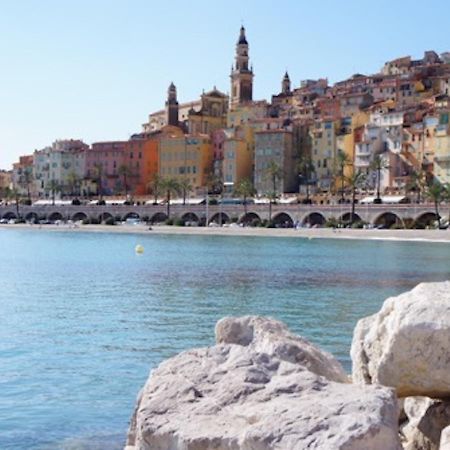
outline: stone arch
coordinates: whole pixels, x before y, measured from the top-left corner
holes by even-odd
[[[218,224],[222,223],[223,224],[230,223],[230,219],[228,215],[225,213],[221,212],[215,214],[210,218],[209,223],[214,223]]]
[[[112,219],[114,218],[112,214],[108,212],[104,212],[100,214],[98,218],[100,223],[105,221],[111,218]]]
[[[80,211],[74,214],[73,213],[71,220],[75,222],[80,221],[87,220],[88,218],[87,214],[86,214],[83,212]]]
[[[284,212],[279,212],[281,213],[276,214],[272,219],[273,224],[278,227],[285,228],[291,228],[294,226],[294,222],[291,216],[288,214]]]
[[[134,212],[130,212],[125,215],[124,214],[123,220],[126,221],[128,219],[140,219],[140,217],[138,213]]]
[[[426,212],[421,214],[415,219],[414,223],[415,227],[420,228],[425,228],[428,226],[434,226],[435,222],[439,219],[438,218],[435,212]]]
[[[355,212],[353,218],[353,222],[352,219],[352,213],[350,212],[349,212],[342,214],[343,215],[339,218],[339,222],[340,222],[344,224],[348,224],[358,222],[362,222],[362,219],[360,215]]]
[[[168,218],[168,217],[165,213],[161,212],[157,212],[159,213],[156,213],[151,217],[150,222],[155,224],[156,223],[161,223],[165,222]]]
[[[60,212],[56,211],[54,211],[48,215],[48,220],[51,221],[63,220],[63,216]]]
[[[181,218],[181,219],[184,223],[188,222],[193,223],[197,223],[197,225],[200,221],[199,217],[194,213],[190,212],[186,212],[188,213],[183,214]]]
[[[253,212],[247,212],[247,214],[244,214],[240,220],[240,222],[244,224],[245,225],[249,225],[254,224],[258,222],[261,223],[261,217],[257,214]]]
[[[28,221],[30,221],[35,222],[39,220],[39,217],[37,213],[33,211],[30,211],[32,212],[28,212],[25,216],[25,220]]]
[[[396,214],[392,212],[385,212],[381,214],[380,214],[373,222],[375,226],[380,227],[387,228],[387,229],[391,228],[395,225],[400,225],[404,227],[404,223],[402,219]]]
[[[322,226],[325,224],[326,220],[325,216],[322,213],[318,212],[313,212],[309,214],[303,219],[303,225],[318,226]]]
[[[11,211],[6,211],[8,212],[4,213],[2,218],[7,220],[14,219],[18,219],[17,214]]]

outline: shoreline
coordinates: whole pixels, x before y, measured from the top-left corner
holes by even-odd
[[[277,237],[284,237],[310,239],[340,239],[363,240],[375,240],[419,242],[450,243],[450,230],[389,230],[367,229],[344,229],[321,228],[281,229],[274,228],[214,227],[207,228],[203,227],[184,227],[161,225],[154,225],[150,231],[148,225],[117,225],[113,226],[103,225],[83,225],[76,227],[64,224],[56,225],[46,225],[12,224],[2,225],[0,230],[13,229],[19,229],[39,232],[44,231],[81,233],[86,232],[109,233],[138,234],[148,235],[155,234],[178,235],[225,236]]]

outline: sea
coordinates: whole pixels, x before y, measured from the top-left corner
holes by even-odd
[[[450,245],[441,243],[356,240],[182,235],[67,232],[1,228],[0,233],[0,449],[79,450],[114,450],[123,448],[135,401],[151,370],[163,360],[189,348],[214,345],[214,325],[221,317],[254,314],[273,317],[286,323],[290,329],[335,355],[350,373],[351,365],[349,354],[353,330],[358,319],[376,312],[386,298],[408,290],[421,282],[450,280]],[[136,255],[135,246],[143,245],[144,253]]]

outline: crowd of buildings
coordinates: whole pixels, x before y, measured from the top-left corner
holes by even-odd
[[[158,180],[170,178],[184,185],[190,192],[199,194],[218,185],[232,191],[244,180],[250,180],[260,196],[274,190],[279,194],[310,192],[315,195],[328,195],[346,188],[348,179],[357,171],[365,174],[365,189],[373,190],[378,182],[383,193],[405,192],[412,178],[423,172],[427,178],[444,184],[450,182],[450,53],[439,54],[428,50],[420,60],[404,57],[389,62],[375,75],[355,74],[350,78],[331,85],[324,79],[302,81],[298,87],[293,87],[287,72],[283,75],[280,93],[272,96],[271,101],[253,99],[253,69],[250,64],[249,49],[244,26],[237,41],[235,59],[230,73],[231,87],[229,96],[215,88],[202,93],[200,99],[180,104],[177,99],[177,90],[173,83],[169,86],[165,108],[151,114],[141,130],[126,141],[97,142],[89,146],[80,140],[58,140],[50,146],[20,158],[10,171],[0,171],[0,187],[11,184],[24,195],[45,199],[57,190],[59,196],[78,196],[131,194],[138,196],[153,194]],[[375,157],[384,162],[377,172],[372,168]]]

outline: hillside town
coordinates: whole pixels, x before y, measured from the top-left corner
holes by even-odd
[[[96,142],[89,145],[80,139],[57,140],[48,146],[20,157],[10,170],[0,170],[0,196],[4,199],[11,195],[31,202],[44,199],[99,198],[122,195],[129,199],[156,198],[169,189],[175,197],[197,197],[209,194],[272,198],[292,198],[299,202],[320,202],[349,201],[348,196],[372,195],[380,203],[383,195],[406,196],[419,203],[424,197],[428,185],[446,186],[450,181],[450,53],[425,52],[422,59],[415,60],[408,56],[389,61],[374,75],[356,74],[331,86],[326,78],[301,81],[299,86],[292,85],[289,73],[281,74],[280,91],[267,100],[253,98],[254,75],[245,28],[241,27],[236,46],[235,58],[230,75],[230,96],[214,87],[203,91],[201,97],[179,104],[176,84],[170,83],[164,108],[150,114],[139,130],[127,140]]]

